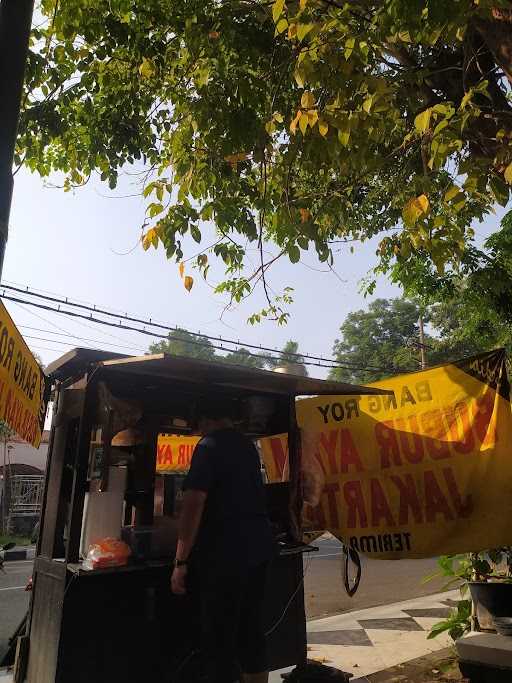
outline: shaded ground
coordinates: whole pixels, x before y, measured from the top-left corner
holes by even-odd
[[[384,671],[361,678],[353,679],[353,683],[467,683],[468,679],[463,678],[458,668],[457,659],[453,650],[449,648],[411,661]]]

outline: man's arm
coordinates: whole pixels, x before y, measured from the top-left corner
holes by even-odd
[[[181,561],[187,561],[194,545],[196,540],[207,496],[207,493],[203,491],[190,489],[184,493],[178,527],[178,538],[176,554],[176,560]],[[171,580],[171,585],[173,593],[178,594],[186,594],[185,578],[187,573],[187,564],[174,568]]]

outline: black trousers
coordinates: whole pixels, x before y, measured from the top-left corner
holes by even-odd
[[[220,568],[201,566],[197,574],[200,606],[201,628],[200,648],[206,672],[211,683],[231,683],[239,679],[240,672],[249,673],[259,673],[267,670],[266,641],[263,615],[265,588],[267,573],[267,562],[253,567],[240,567],[226,559],[225,567]]]

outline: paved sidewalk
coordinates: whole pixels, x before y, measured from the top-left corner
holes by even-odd
[[[345,613],[308,622],[308,654],[309,658],[353,674],[352,683],[365,683],[366,676],[443,649],[452,645],[450,637],[446,633],[432,640],[426,640],[431,627],[447,616],[454,602],[461,598],[458,591],[450,591],[393,604]],[[279,683],[281,679],[280,672],[273,672],[270,683]]]

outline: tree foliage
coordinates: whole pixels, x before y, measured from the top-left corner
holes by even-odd
[[[173,355],[195,358],[209,361],[213,360],[246,367],[272,370],[278,367],[284,367],[287,372],[307,375],[303,359],[299,352],[298,342],[290,340],[275,357],[264,351],[260,353],[242,347],[229,351],[220,350],[209,338],[178,327],[177,329],[169,333],[169,338],[150,345],[149,350],[150,354],[167,353]]]
[[[40,0],[41,24],[34,30],[16,161],[45,176],[56,170],[65,174],[65,189],[82,184],[96,173],[114,189],[121,169],[129,164],[145,170],[143,191],[148,203],[143,248],[163,246],[168,257],[183,262],[186,235],[202,246],[194,264],[206,277],[212,255],[224,261],[227,277],[217,288],[239,302],[262,282],[269,302],[262,315],[285,323],[289,292],[274,298],[265,277],[276,256],[298,263],[303,252],[313,246],[321,261],[332,261],[332,243],[380,237],[376,266],[407,285],[428,273],[435,279],[458,270],[473,246],[472,220],[485,218],[496,202],[507,205],[512,181],[512,8],[510,0],[356,0],[274,0],[45,0]],[[261,261],[254,270],[245,268],[247,243],[259,251]],[[213,243],[204,242],[205,224],[212,221],[217,233]],[[267,259],[261,246],[265,240],[275,245],[275,256]],[[183,284],[190,290],[194,279],[187,274]]]
[[[215,348],[209,339],[203,336],[195,334],[181,328],[178,328],[169,333],[169,339],[150,344],[149,353],[153,354],[164,353],[175,355],[195,358],[203,360],[213,360],[216,355]]]
[[[426,309],[411,301],[399,299],[378,299],[370,304],[367,311],[361,310],[348,314],[340,329],[341,336],[334,344],[333,355],[339,364],[347,366],[333,370],[330,376],[334,379],[359,383],[372,382],[394,374],[411,372],[421,369],[420,352],[419,319],[421,315],[427,329],[423,341],[428,366],[449,362],[503,346],[512,351],[512,335],[509,325],[502,323],[494,310],[476,304],[466,282],[465,296],[458,297]]]
[[[340,327],[341,337],[334,342],[333,357],[342,365],[346,363],[347,367],[334,369],[330,375],[332,379],[361,383],[368,383],[399,372],[411,372],[419,369],[420,365],[418,350],[420,309],[417,304],[399,299],[378,299],[370,303],[367,311],[361,310],[350,313]],[[426,344],[430,341],[427,334]]]

